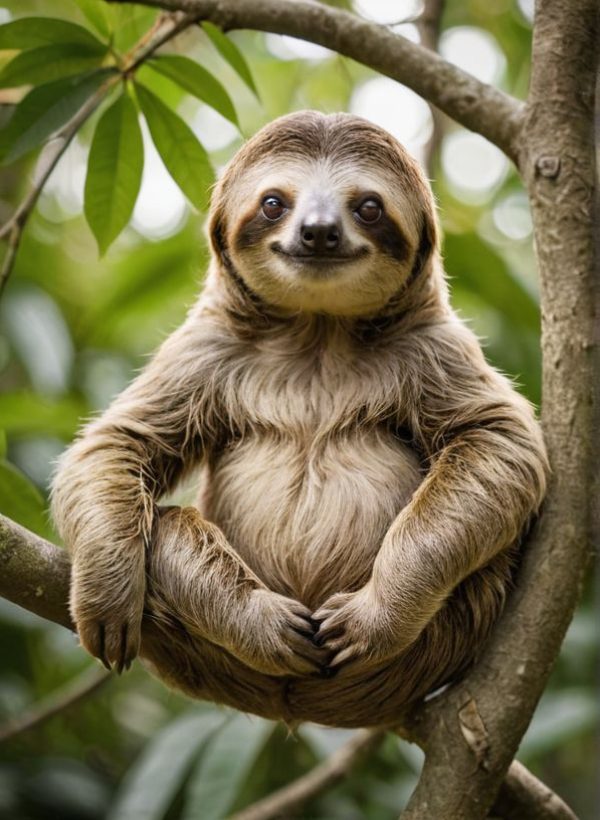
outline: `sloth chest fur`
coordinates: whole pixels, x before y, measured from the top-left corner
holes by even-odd
[[[269,587],[315,606],[334,592],[359,588],[366,580],[388,526],[407,502],[421,479],[417,456],[394,432],[390,394],[376,368],[359,369],[352,357],[324,353],[305,358],[257,356],[244,362],[230,390],[235,390],[236,417],[231,425],[239,431],[212,461],[210,477],[211,518],[223,529],[231,544]]]

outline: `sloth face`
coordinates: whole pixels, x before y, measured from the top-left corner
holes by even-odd
[[[258,133],[233,160],[216,191],[211,231],[216,249],[249,289],[267,303],[286,310],[320,312],[338,315],[368,315],[380,311],[410,280],[421,253],[424,235],[430,249],[434,242],[433,208],[428,187],[415,163],[390,135],[368,122],[346,115],[325,116],[314,112],[304,112],[277,120]]]

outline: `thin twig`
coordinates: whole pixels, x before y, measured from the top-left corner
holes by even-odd
[[[87,697],[93,694],[111,678],[110,674],[94,665],[85,669],[80,675],[38,702],[21,715],[0,727],[0,743],[8,741],[21,734],[34,728]]]
[[[516,760],[511,764],[492,809],[492,815],[500,817],[504,820],[566,820],[577,820],[576,815],[562,799],[537,778],[524,766]]]
[[[416,23],[422,45],[437,53],[441,28],[441,21],[445,5],[445,0],[425,0],[422,12]],[[432,120],[432,133],[424,148],[423,163],[430,179],[433,175],[433,166],[444,132],[443,114],[433,105],[429,103]]]
[[[378,729],[359,730],[341,749],[340,749],[324,762],[302,777],[232,816],[229,820],[270,820],[281,817],[289,817],[309,801],[344,779],[355,766],[379,746],[385,737],[385,731]]]

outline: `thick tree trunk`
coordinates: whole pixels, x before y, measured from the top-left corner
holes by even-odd
[[[531,201],[541,285],[543,369],[543,427],[554,474],[539,526],[531,539],[517,589],[491,643],[473,672],[427,716],[427,758],[421,779],[404,818],[440,817],[478,820],[486,815],[535,709],[573,613],[594,539],[593,492],[599,461],[597,428],[598,403],[592,392],[598,381],[598,292],[594,240],[595,163],[593,133],[594,93],[598,59],[598,8],[596,0],[586,0],[575,7],[567,0],[539,0],[535,18],[531,91],[519,143],[518,161]]]

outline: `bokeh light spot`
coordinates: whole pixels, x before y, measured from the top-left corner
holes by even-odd
[[[441,156],[443,170],[447,177],[450,186],[460,198],[474,202],[485,201],[492,190],[503,180],[508,168],[508,161],[500,150],[479,135],[461,130],[450,134],[443,140]]]
[[[354,90],[350,103],[350,111],[369,120],[386,129],[394,136],[415,156],[420,159],[422,149],[431,136],[432,130],[432,119],[429,107],[418,95],[388,78],[374,78],[365,82]]]
[[[187,204],[184,196],[167,171],[150,137],[145,122],[141,123],[144,142],[144,168],[140,191],[133,214],[133,225],[142,235],[153,239],[166,237],[176,232],[182,223],[187,211]]]
[[[441,35],[439,50],[443,57],[471,74],[483,82],[496,83],[502,78],[506,64],[506,59],[495,38],[487,32],[479,28],[471,26],[457,26],[447,30]]]
[[[532,220],[528,201],[524,192],[515,192],[503,197],[495,206],[493,212],[493,220],[497,229],[507,237],[514,240],[525,240],[532,234]]]

